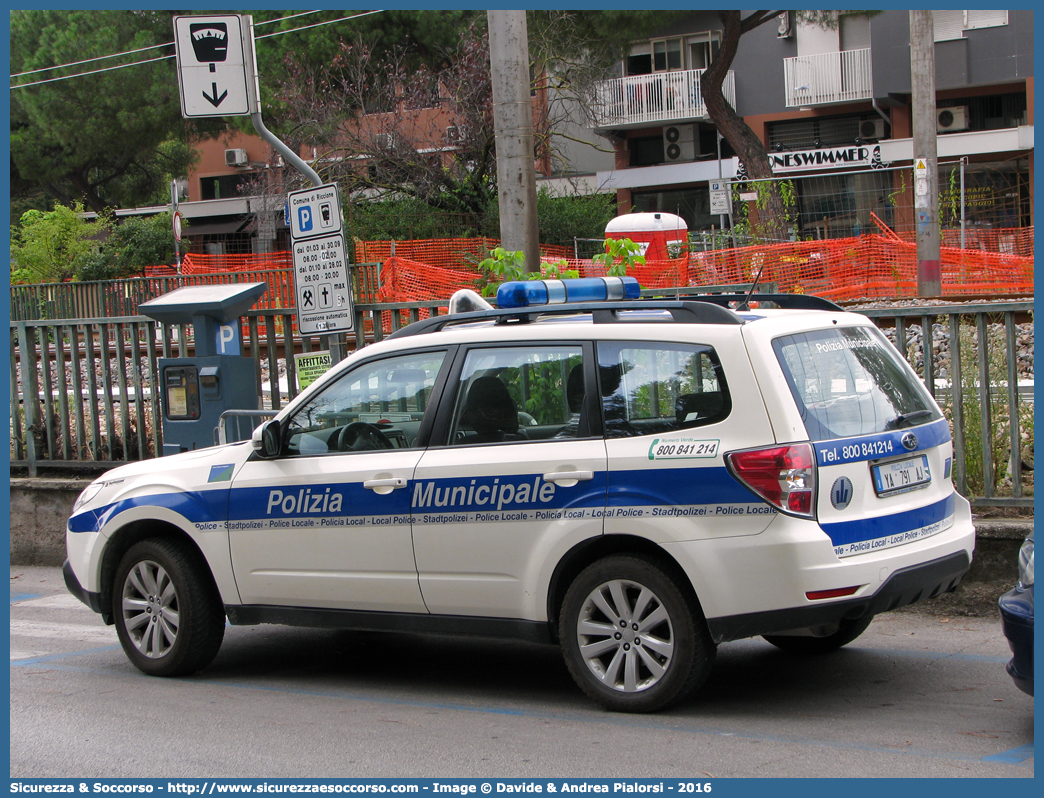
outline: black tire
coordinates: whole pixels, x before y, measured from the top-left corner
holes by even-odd
[[[135,666],[146,674],[165,677],[186,675],[204,668],[216,657],[222,641],[225,625],[223,605],[213,580],[197,554],[176,541],[164,539],[147,539],[134,544],[122,558],[116,572],[112,592],[112,609],[119,638],[124,651]]]
[[[823,637],[778,635],[764,635],[763,639],[775,646],[789,653],[805,655],[816,655],[831,652],[855,640],[866,630],[872,621],[874,616],[870,615],[862,618],[851,620],[842,620],[837,631]]]
[[[568,588],[561,610],[559,632],[565,662],[575,681],[586,694],[607,709],[624,712],[653,712],[682,700],[703,683],[710,672],[717,651],[696,598],[683,588],[656,562],[638,555],[613,555],[597,561],[582,571]]]

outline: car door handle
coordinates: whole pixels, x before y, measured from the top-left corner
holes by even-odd
[[[381,494],[386,494],[395,489],[406,487],[408,481],[404,478],[397,477],[393,478],[375,479],[363,481],[363,488],[372,489]]]
[[[574,484],[579,481],[592,480],[594,475],[594,471],[559,471],[547,473],[543,475],[543,479],[548,482],[559,483],[571,482]]]

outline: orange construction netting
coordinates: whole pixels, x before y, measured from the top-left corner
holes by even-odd
[[[819,241],[792,242],[690,253],[687,258],[649,262],[628,272],[645,288],[747,284],[760,274],[761,283],[775,283],[778,291],[816,294],[837,301],[915,297],[917,293],[917,249],[909,234],[898,234],[875,218],[880,234]],[[459,288],[476,288],[481,277],[477,265],[500,242],[494,238],[356,242],[355,295],[356,303],[445,301]],[[941,252],[942,288],[943,296],[972,296],[1029,295],[1033,293],[1033,228],[965,231],[965,249],[959,249],[960,231],[944,231]],[[257,308],[287,310],[295,307],[291,252],[255,255],[185,255],[181,270],[184,283],[203,284],[245,279],[266,282],[269,288]],[[541,246],[542,261],[576,269],[582,277],[604,275],[604,267],[575,257],[568,247]],[[177,274],[172,267],[149,267],[145,277],[168,277]]]
[[[775,283],[780,292],[812,293],[837,301],[878,298],[887,299],[917,296],[917,246],[893,233],[822,241],[786,243],[691,253],[687,259],[651,261],[628,272],[645,288],[692,287],[749,283],[760,274],[761,283]],[[941,248],[942,293],[946,296],[1028,295],[1033,293],[1033,256],[945,246]],[[388,258],[381,267],[378,302],[408,302],[447,298],[458,288],[473,288],[480,276],[476,268],[446,256],[438,259],[438,264],[396,256]],[[568,268],[577,269],[581,276],[604,276],[605,268],[586,260],[566,259]],[[1028,242],[1032,253],[1032,229],[1006,240]],[[1002,244],[1006,241],[1003,232],[996,236]]]

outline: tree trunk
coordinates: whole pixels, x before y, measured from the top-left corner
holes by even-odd
[[[701,79],[701,92],[708,114],[722,135],[736,153],[751,181],[765,180],[750,187],[758,192],[758,199],[750,209],[751,233],[755,240],[766,242],[788,240],[787,216],[777,182],[770,180],[773,176],[766,148],[750,128],[728,103],[723,94],[723,83],[736,55],[741,34],[772,18],[775,12],[756,12],[743,21],[740,11],[718,11],[724,27],[720,49],[709,68],[705,71]]]

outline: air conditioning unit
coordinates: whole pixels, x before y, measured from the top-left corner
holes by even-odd
[[[941,108],[937,109],[937,132],[947,132],[965,130],[968,128],[968,106]]]
[[[447,142],[457,142],[460,138],[460,132],[458,126],[452,125],[445,128],[445,138]]]
[[[879,118],[877,119],[869,119],[861,121],[859,125],[859,134],[861,139],[880,139],[884,137],[885,131],[885,121]]]
[[[674,125],[665,127],[663,131],[663,140],[665,160],[669,162],[690,161],[697,157],[694,127],[691,123],[684,125]]]
[[[226,166],[244,166],[248,164],[248,158],[246,150],[241,148],[227,149],[224,152]]]

